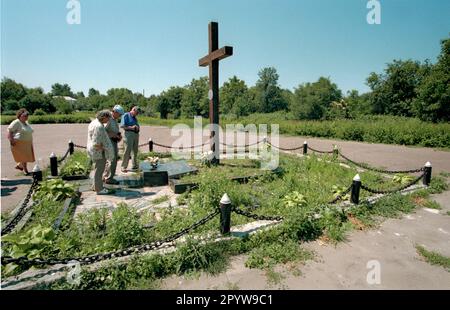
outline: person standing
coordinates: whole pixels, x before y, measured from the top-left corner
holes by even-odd
[[[27,110],[22,108],[17,111],[16,115],[17,119],[12,122],[8,127],[8,139],[10,142],[12,154],[17,164],[16,164],[15,168],[23,171],[25,175],[29,175],[27,164],[29,162],[34,162],[35,160],[32,136],[33,130],[27,121],[29,114]]]
[[[106,110],[98,112],[95,119],[90,123],[88,128],[87,151],[94,165],[94,175],[93,190],[99,195],[105,195],[110,193],[103,185],[103,176],[107,159],[113,161],[114,155],[113,146],[104,126],[109,121],[112,116],[110,111]]]
[[[139,115],[139,107],[135,106],[129,112],[125,113],[122,119],[121,126],[125,132],[125,138],[124,142],[125,146],[125,150],[124,154],[121,168],[122,172],[127,172],[128,163],[131,155],[132,159],[132,170],[138,170],[138,158],[137,160],[138,151],[139,135],[140,127],[137,118],[138,113]]]
[[[105,183],[110,184],[119,184],[119,182],[114,178],[116,171],[118,156],[118,144],[122,138],[118,122],[124,113],[124,109],[119,105],[115,105],[112,110],[112,116],[109,120],[105,127],[107,133],[111,141],[114,153],[114,157],[111,161],[107,161],[104,177]]]

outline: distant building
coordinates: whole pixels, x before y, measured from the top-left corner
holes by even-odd
[[[66,99],[64,100],[71,102],[76,101],[78,100],[74,98],[69,96],[53,96],[53,98],[61,98]]]

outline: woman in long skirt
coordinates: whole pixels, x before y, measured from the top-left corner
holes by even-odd
[[[12,154],[17,164],[15,168],[23,171],[27,175],[29,174],[27,166],[27,162],[34,162],[35,160],[34,152],[33,147],[33,141],[32,136],[33,130],[27,122],[29,114],[27,110],[22,108],[17,111],[16,115],[17,119],[10,124],[8,128],[8,140],[10,141]]]

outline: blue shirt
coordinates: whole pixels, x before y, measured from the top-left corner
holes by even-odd
[[[128,112],[124,114],[121,121],[121,127],[125,127],[132,126],[136,125],[139,126],[138,120],[129,113],[131,112]]]

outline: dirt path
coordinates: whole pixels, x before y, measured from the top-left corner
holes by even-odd
[[[298,137],[292,137],[282,136],[280,140],[280,146],[289,147],[301,145],[307,139],[310,146],[320,150],[331,150],[333,144],[337,144],[346,155],[355,160],[390,169],[404,169],[417,168],[423,166],[425,162],[430,161],[433,165],[433,171],[437,173],[444,171],[450,172],[450,152],[435,150],[428,148],[409,147],[393,145],[377,144]],[[34,143],[36,158],[41,166],[47,166],[49,162],[49,155],[53,152],[59,156],[63,155],[67,149],[69,139],[73,140],[75,144],[86,145],[87,128],[88,124],[39,124],[34,126]],[[1,156],[1,212],[8,211],[15,207],[25,195],[31,182],[31,177],[20,176],[19,171],[14,169],[14,162],[11,154],[8,139],[2,138],[0,152]],[[178,138],[171,136],[171,129],[167,127],[142,126],[140,143],[146,143],[150,137],[156,142],[169,145]],[[2,137],[5,137],[7,126],[1,125]],[[29,171],[33,168],[30,164]]]

